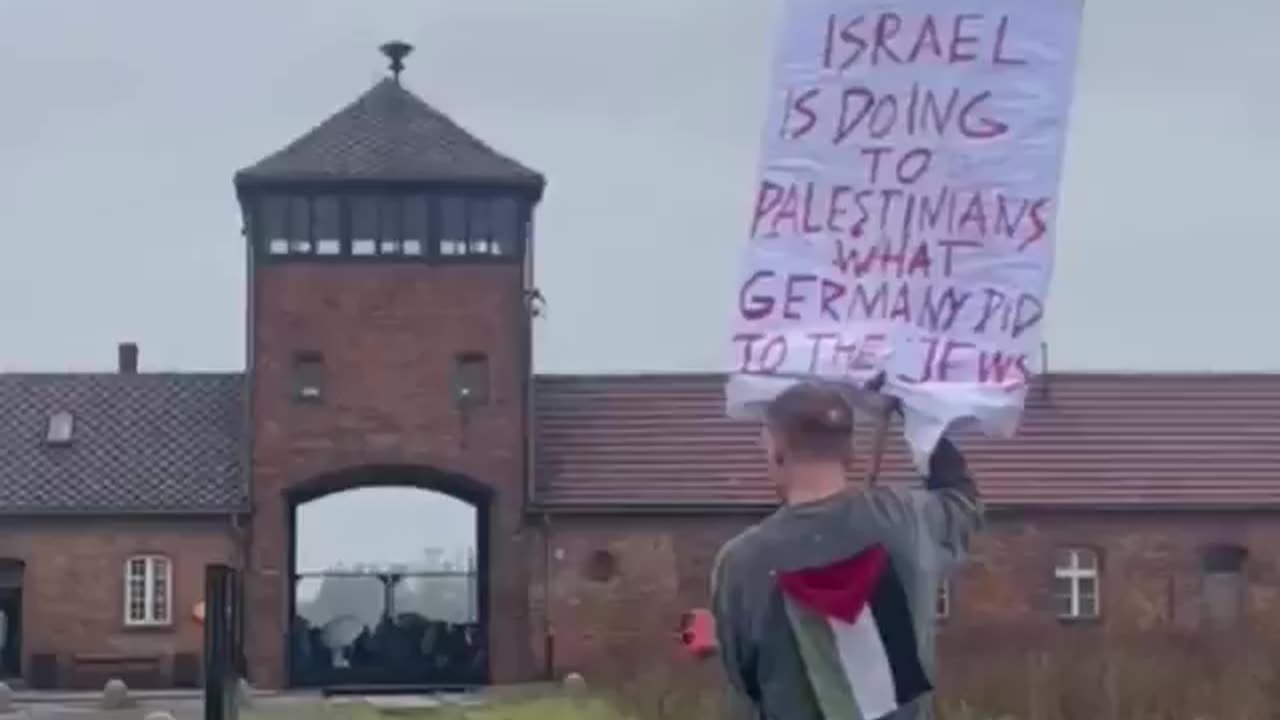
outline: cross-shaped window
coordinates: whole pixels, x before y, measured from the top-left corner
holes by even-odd
[[[1096,551],[1084,548],[1066,548],[1059,550],[1056,554],[1054,574],[1054,593],[1058,616],[1063,619],[1087,619],[1099,617],[1100,612],[1100,591],[1098,555]]]

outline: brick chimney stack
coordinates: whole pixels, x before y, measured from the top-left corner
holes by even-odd
[[[136,374],[138,370],[139,349],[137,344],[128,342],[118,344],[118,372],[121,374]]]

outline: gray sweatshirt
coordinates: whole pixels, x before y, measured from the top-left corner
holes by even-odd
[[[923,490],[880,485],[860,492],[850,491],[812,503],[784,507],[727,543],[719,552],[712,574],[712,604],[721,656],[731,687],[729,702],[731,717],[771,720],[846,720],[822,717],[785,610],[776,579],[778,573],[831,564],[878,543],[885,548],[905,589],[924,668],[930,679],[933,675],[936,598],[943,579],[966,557],[970,537],[981,524],[982,506],[961,454],[945,437],[935,449]],[[930,717],[930,696],[925,696],[893,713],[892,720],[914,720]]]

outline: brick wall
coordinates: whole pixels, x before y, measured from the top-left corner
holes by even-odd
[[[1245,626],[1264,633],[1280,630],[1280,559],[1272,550],[1280,540],[1280,517],[1263,515],[1153,514],[995,515],[975,545],[973,561],[952,580],[952,614],[941,627],[942,673],[957,685],[1000,678],[989,663],[1001,647],[1012,656],[1010,667],[1025,665],[1028,654],[1080,658],[1070,652],[1111,642],[1137,642],[1136,637],[1178,638],[1201,631],[1205,626],[1201,588],[1201,550],[1211,543],[1230,543],[1249,549]],[[672,632],[682,610],[707,604],[707,581],[713,556],[721,543],[752,520],[744,517],[650,518],[563,516],[551,519],[549,619],[555,638],[555,662],[558,674],[577,669],[589,675],[633,676],[635,668],[669,666],[681,673],[691,672],[676,652]],[[1096,546],[1102,557],[1102,621],[1066,625],[1056,618],[1052,594],[1054,552],[1059,546]],[[616,576],[601,582],[593,557],[602,550],[613,554]],[[543,587],[534,589],[535,649],[540,646]],[[539,553],[533,563],[540,583],[542,568]],[[967,678],[963,669],[979,669],[975,678]]]
[[[678,517],[624,517],[552,516],[546,537],[551,541],[543,553],[541,533],[536,543],[534,583],[530,594],[533,601],[534,647],[543,663],[542,640],[547,619],[554,638],[554,663],[557,676],[573,670],[596,676],[603,672],[625,676],[636,668],[679,660],[675,635],[681,614],[689,608],[708,606],[708,578],[718,547],[748,524],[752,518],[728,516]],[[613,558],[612,578],[601,572],[601,552],[608,552]],[[550,593],[544,585],[543,556],[550,561]]]
[[[278,688],[284,683],[289,549],[286,493],[347,469],[386,464],[460,473],[495,490],[490,516],[490,602],[491,668],[495,681],[522,679],[532,673],[532,659],[520,642],[510,647],[505,639],[528,637],[528,578],[520,512],[523,504],[523,418],[525,407],[520,347],[525,318],[520,267],[474,266],[277,264],[258,268],[253,275],[252,319],[253,487],[254,508],[247,594],[249,665],[256,684]],[[490,365],[490,402],[464,419],[454,404],[454,357],[461,352],[486,352]],[[319,351],[325,362],[325,401],[321,404],[299,404],[292,399],[292,360],[296,351]],[[364,533],[376,529],[377,518],[360,518],[348,530]]]
[[[23,573],[22,641],[25,671],[29,674],[32,654],[57,654],[62,685],[72,682],[72,657],[77,654],[161,656],[165,680],[172,674],[173,655],[202,652],[202,627],[193,620],[192,609],[203,599],[205,567],[210,564],[232,562],[234,545],[229,519],[212,520],[6,520],[0,530],[0,558],[21,560],[25,565]],[[171,627],[135,629],[124,626],[125,560],[136,554],[162,554],[171,558],[173,578],[173,623]]]
[[[947,628],[985,627],[993,623],[1024,626],[1035,630],[1072,633],[1080,628],[1064,626],[1055,619],[1052,592],[1054,548],[1081,545],[1098,547],[1102,562],[1102,627],[1112,632],[1161,629],[1192,630],[1202,626],[1201,552],[1211,544],[1234,544],[1248,549],[1247,575],[1249,583],[1246,607],[1255,621],[1267,621],[1280,587],[1280,567],[1272,549],[1280,538],[1280,515],[1224,515],[1208,513],[1153,513],[1139,514],[997,516],[976,543],[973,561],[953,580],[955,613]]]

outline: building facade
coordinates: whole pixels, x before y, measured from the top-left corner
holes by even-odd
[[[199,677],[202,630],[192,617],[202,599],[205,565],[236,562],[247,499],[241,455],[244,439],[242,377],[237,374],[185,374],[137,373],[137,347],[123,345],[117,373],[65,375],[0,374],[0,403],[5,409],[0,428],[0,607],[4,617],[1,677],[24,678],[32,687],[97,687],[114,675],[143,686],[195,685]]]
[[[1028,652],[1141,637],[1145,643],[1243,629],[1258,639],[1277,629],[1280,559],[1270,548],[1280,530],[1280,442],[1280,376],[1057,374],[1041,378],[1031,394],[1019,437],[1005,441],[961,436],[958,440],[968,457],[987,506],[987,528],[977,537],[972,559],[940,592],[941,650],[967,660],[943,665],[964,669],[1005,642],[1021,667]],[[540,377],[537,384],[538,451],[536,506],[544,515],[547,568],[546,623],[553,630],[557,668],[593,668],[659,638],[645,657],[661,657],[682,610],[707,603],[707,574],[720,544],[774,507],[753,428],[722,418],[721,378],[714,376]],[[880,482],[915,483],[905,446],[894,440],[887,451]],[[860,457],[870,455],[869,433],[857,437]]]
[[[774,508],[752,427],[723,418],[722,378],[712,375],[534,376],[529,345],[541,298],[533,279],[533,217],[546,185],[541,175],[489,147],[403,87],[398,73],[406,48],[391,45],[394,73],[308,133],[235,176],[249,264],[246,372],[226,375],[140,373],[136,347],[122,346],[115,374],[0,376],[0,397],[9,410],[0,425],[0,608],[4,613],[3,672],[37,686],[90,686],[113,674],[156,686],[198,681],[201,581],[207,564],[228,563],[244,572],[247,672],[260,687],[504,683],[575,671],[622,677],[682,662],[677,629],[683,611],[706,604],[709,567],[721,543]],[[1179,634],[1269,624],[1280,586],[1272,543],[1280,534],[1280,375],[1054,375],[1039,380],[1017,440],[962,439],[989,507],[989,524],[970,565],[938,593],[945,652],[961,656],[1003,641],[1019,653],[1134,633]],[[382,486],[414,488],[455,498],[475,516],[469,613],[446,621],[395,609],[409,581],[427,589],[446,572],[411,567],[327,569],[323,581],[379,584],[385,603],[374,619],[307,615],[297,588],[313,578],[297,558],[302,509],[326,497]],[[900,444],[889,448],[880,482],[916,483]],[[351,525],[327,531],[340,542]]]

